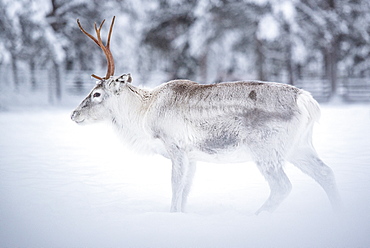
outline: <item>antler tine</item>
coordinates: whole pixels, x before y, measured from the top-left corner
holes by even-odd
[[[98,46],[104,46],[102,41],[101,38],[100,32],[103,25],[105,21],[105,19],[104,19],[99,26],[99,27],[98,29],[96,23],[94,23],[94,28],[97,35],[98,41],[100,45]]]
[[[99,27],[99,31],[100,31],[102,27],[105,22],[105,18],[101,23]]]
[[[104,79],[94,74],[92,74],[91,77],[92,77],[99,80],[103,80]]]
[[[112,20],[108,36],[107,45],[106,46],[109,50],[110,44],[110,40],[112,32],[113,27],[115,20],[115,15]]]
[[[110,27],[108,35],[107,44],[105,47],[107,51],[108,51],[112,62],[110,63],[110,67],[108,67],[108,69],[106,77],[108,77],[113,76],[115,68],[114,63],[113,56],[111,52],[110,51],[110,40],[114,23],[115,21],[115,16],[113,16]]]
[[[114,22],[115,18],[115,16],[114,16],[111,24],[108,36],[107,45],[105,46],[102,41],[100,32],[105,21],[104,19],[99,26],[99,29],[96,24],[97,23],[94,23],[94,27],[97,37],[98,38],[96,38],[83,29],[82,25],[80,23],[79,19],[77,19],[78,27],[79,25],[80,30],[97,44],[103,51],[106,57],[107,61],[107,71],[106,76],[102,79],[107,79],[114,74],[114,68],[115,68],[114,64],[114,60],[111,52],[109,48],[110,44],[110,39]],[[101,78],[95,75],[91,75],[97,79]]]
[[[91,39],[100,47],[98,40],[93,36],[86,31],[85,31],[80,22],[78,18],[77,21],[79,27],[81,31]]]

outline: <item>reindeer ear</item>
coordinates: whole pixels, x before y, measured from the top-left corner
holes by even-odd
[[[107,84],[109,88],[113,90],[116,94],[118,94],[122,91],[124,87],[127,83],[131,83],[132,82],[132,78],[130,74],[124,74],[118,77],[112,78],[111,79]]]
[[[124,83],[131,83],[132,81],[132,79],[131,74],[124,74],[122,75],[118,78],[116,79],[119,80]]]

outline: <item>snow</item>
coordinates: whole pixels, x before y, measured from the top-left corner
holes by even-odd
[[[259,39],[265,39],[269,41],[273,41],[275,39],[279,36],[279,25],[277,21],[275,20],[273,16],[269,14],[264,16],[259,23],[258,28],[257,35]]]
[[[290,23],[292,24],[294,23],[294,19],[296,16],[296,12],[294,4],[294,1],[284,1],[280,2],[278,1],[273,7],[274,11],[272,12],[277,13],[282,13],[283,17]]]
[[[335,172],[343,203],[342,210],[337,213],[332,212],[325,194],[318,184],[290,164],[285,167],[293,186],[291,194],[273,214],[263,213],[257,216],[253,214],[267,197],[269,192],[268,186],[253,163],[237,164],[215,164],[199,163],[192,191],[190,195],[186,213],[169,213],[171,192],[170,187],[171,166],[169,161],[159,156],[144,156],[133,153],[121,144],[112,130],[105,125],[78,126],[69,119],[71,109],[51,108],[36,110],[16,110],[0,113],[0,247],[213,247],[370,247],[370,216],[369,212],[370,198],[370,105],[331,105],[322,105],[322,119],[315,129],[314,140],[316,148],[322,158]]]

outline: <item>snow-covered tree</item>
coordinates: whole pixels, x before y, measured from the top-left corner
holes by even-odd
[[[298,14],[296,20],[300,28],[300,35],[305,44],[306,48],[309,52],[307,64],[319,63],[323,69],[321,76],[330,80],[332,91],[335,92],[337,87],[337,80],[339,76],[347,76],[346,70],[353,74],[356,71],[361,75],[360,71],[364,72],[369,70],[369,66],[364,70],[357,70],[353,67],[359,68],[363,62],[369,58],[369,50],[367,49],[369,40],[370,21],[369,16],[370,6],[368,1],[354,0],[327,0],[323,1],[313,0],[300,0],[296,5]],[[339,68],[340,64],[342,68]]]
[[[143,43],[146,44],[149,51],[149,55],[157,59],[156,63],[159,68],[148,68],[152,70],[162,70],[167,73],[169,78],[194,78],[196,65],[189,51],[189,35],[188,35],[190,28],[195,22],[193,11],[196,5],[196,1],[192,0],[183,0],[179,1],[171,0],[163,0],[157,2],[158,6],[153,10],[149,10],[146,17],[147,23],[146,27],[144,28]]]
[[[7,58],[5,59],[11,64],[12,70],[13,81],[15,86],[15,89],[19,90],[18,67],[18,60],[20,60],[20,53],[22,48],[21,39],[21,30],[18,17],[18,12],[22,5],[18,2],[10,2],[1,0],[0,3],[0,26],[1,30],[0,34],[1,42],[4,48],[3,56]]]
[[[0,55],[0,63],[11,65],[15,88],[23,87],[18,77],[20,69],[29,68],[32,88],[36,88],[35,70],[40,69],[48,69],[52,74],[50,82],[54,83],[56,97],[61,97],[61,72],[72,70],[87,70],[98,74],[105,70],[105,58],[98,47],[81,33],[76,24],[77,17],[87,31],[94,33],[93,23],[107,19],[103,32],[103,40],[113,15],[117,16],[111,44],[111,49],[116,61],[116,72],[133,72],[141,82],[154,84],[176,78],[186,78],[206,83],[242,79],[274,80],[294,84],[299,78],[310,77],[325,78],[330,80],[334,92],[339,78],[348,76],[357,77],[370,77],[370,49],[368,45],[370,41],[370,2],[361,0],[244,0],[240,1],[224,0],[107,0],[103,2],[96,0],[0,0],[0,47],[3,51]]]

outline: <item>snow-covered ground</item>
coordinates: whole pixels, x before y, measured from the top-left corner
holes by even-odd
[[[269,187],[252,163],[238,164],[213,164],[199,163],[192,192],[189,198],[187,213],[169,213],[170,201],[170,161],[158,156],[145,156],[133,153],[122,145],[110,128],[102,124],[90,126],[78,126],[69,119],[70,110],[56,109],[0,112],[0,247],[177,247],[370,247],[370,105],[330,105],[323,105],[321,122],[315,127],[314,142],[321,157],[335,172],[343,203],[340,213],[333,213],[325,194],[318,184],[290,164],[286,165],[286,171],[293,185],[292,193],[274,213],[253,214],[269,195]]]

